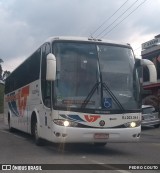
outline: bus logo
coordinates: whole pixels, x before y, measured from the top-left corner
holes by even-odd
[[[101,117],[98,115],[84,115],[85,119],[89,122],[94,122],[99,118]]]
[[[105,124],[105,121],[103,120],[102,119],[99,123],[99,124],[102,128]]]
[[[9,95],[6,98],[6,102],[7,100],[10,109],[16,116],[20,116],[18,115],[23,116],[24,114],[24,112],[26,108],[27,102],[27,98],[29,95],[29,86],[30,85],[26,86],[19,90],[18,91],[17,93],[14,92]]]
[[[19,92],[18,103],[19,113],[22,117],[24,114],[24,110],[25,112],[27,102],[27,98],[29,95],[29,86],[27,86],[23,88],[19,91],[20,93]]]

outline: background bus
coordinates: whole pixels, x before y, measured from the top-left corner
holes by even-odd
[[[35,141],[39,146],[42,138],[54,142],[86,142],[104,145],[108,142],[117,142],[136,141],[139,139],[141,130],[141,90],[137,70],[142,64],[150,67],[149,71],[151,75],[150,81],[153,82],[157,79],[154,65],[149,61],[136,60],[133,53],[132,49],[129,44],[121,44],[99,40],[84,38],[60,37],[50,38],[36,51],[18,67],[12,73],[6,80],[5,91],[5,122],[8,123],[10,130],[15,128],[31,134],[35,137]]]
[[[150,105],[154,106],[157,112],[158,110],[160,116],[160,44],[159,46],[160,40],[160,35],[156,35],[154,39],[148,41],[142,44],[142,50],[141,55],[142,53],[142,59],[147,59],[153,62],[156,68],[157,74],[157,82],[155,83],[154,84],[149,82],[149,76],[148,69],[146,68],[143,69],[143,79],[144,79],[143,83],[143,87],[145,91],[145,93],[143,96],[143,104]]]

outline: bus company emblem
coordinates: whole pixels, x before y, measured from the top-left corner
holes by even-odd
[[[94,122],[99,118],[101,117],[98,115],[84,115],[85,118],[87,122]]]
[[[99,123],[99,124],[102,128],[105,124],[105,121],[103,120],[102,119]]]
[[[29,95],[29,86],[25,86],[27,87],[23,87],[22,89],[18,90],[17,94],[14,92],[9,95],[6,98],[6,102],[7,100],[10,110],[17,116],[23,116],[24,114],[24,112],[26,108],[27,102],[27,98]]]

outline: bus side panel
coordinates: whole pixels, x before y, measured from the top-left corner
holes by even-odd
[[[23,87],[17,90],[5,95],[5,123],[8,124],[8,114],[10,115],[10,119],[11,125],[12,127],[20,130],[26,132],[30,133],[32,131],[30,130],[31,124],[30,126],[31,120],[31,115],[34,110],[40,102],[39,91],[39,87],[38,82],[40,81],[36,81]]]
[[[10,121],[11,127],[13,127],[20,130],[27,132],[27,118],[28,112],[27,105],[27,101],[29,94],[29,85],[27,85],[17,90],[5,95],[5,116],[8,121],[8,116],[10,116]]]

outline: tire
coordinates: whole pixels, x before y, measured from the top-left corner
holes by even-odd
[[[160,124],[158,124],[153,126],[156,128],[159,128],[160,126]]]
[[[11,127],[10,118],[9,116],[8,119],[8,124],[9,132],[13,132],[14,130],[15,129]]]
[[[108,143],[106,142],[102,142],[98,143],[96,142],[95,141],[94,146],[98,147],[102,147],[106,145]]]
[[[34,140],[36,145],[38,146],[42,146],[43,145],[42,140],[39,136],[38,133],[38,124],[36,120],[34,123],[33,129],[34,131],[33,130],[34,136]]]

